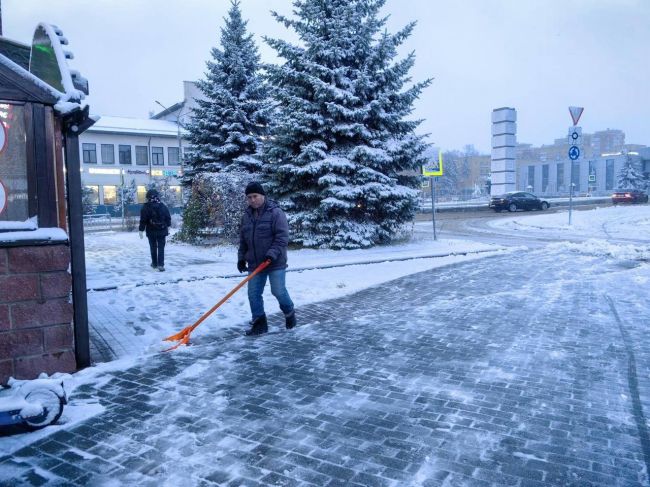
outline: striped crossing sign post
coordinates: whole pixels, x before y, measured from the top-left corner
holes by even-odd
[[[431,195],[432,216],[433,230],[434,241],[437,240],[435,217],[435,192],[434,188],[435,178],[443,175],[443,167],[442,154],[440,150],[438,156],[438,161],[434,161],[431,163],[427,164],[422,167],[422,171],[424,176],[430,177]]]

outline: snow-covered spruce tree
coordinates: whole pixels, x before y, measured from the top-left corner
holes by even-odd
[[[116,206],[120,207],[123,201],[126,213],[128,206],[137,203],[137,186],[135,180],[133,177],[128,185],[125,181],[117,188],[116,201]]]
[[[638,165],[633,159],[630,154],[626,154],[624,162],[618,175],[617,186],[620,189],[642,189],[645,183],[642,172],[639,170]]]
[[[215,46],[211,51],[212,59],[207,61],[207,70],[205,79],[198,82],[198,86],[207,100],[197,100],[199,106],[193,113],[188,127],[190,146],[187,156],[186,172],[183,179],[184,185],[190,185],[194,176],[205,172],[212,173],[228,170],[259,172],[261,165],[258,155],[261,138],[266,134],[272,103],[260,73],[259,53],[252,37],[246,30],[247,21],[243,21],[238,0],[233,0],[220,37],[221,50]]]
[[[413,104],[428,81],[405,88],[410,79],[407,74],[414,62],[414,54],[395,62],[397,47],[412,33],[413,23],[394,35],[380,33],[386,21],[377,15],[386,0],[294,0],[295,19],[272,12],[276,19],[295,31],[301,40],[301,46],[277,39],[265,39],[285,61],[282,65],[268,67],[268,75],[281,111],[274,121],[266,152],[267,166],[270,170],[270,191],[286,211],[292,230],[292,241],[306,246],[340,248],[358,248],[388,242],[398,234],[403,224],[412,220],[417,206],[420,166],[426,161],[422,154],[427,145],[414,131],[420,122],[407,120],[413,109]]]

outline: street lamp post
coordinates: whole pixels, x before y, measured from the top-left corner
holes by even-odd
[[[180,165],[180,172],[182,176],[184,173],[184,165],[182,153],[182,141],[180,129],[182,128],[186,129],[186,127],[181,123],[180,119],[182,112],[184,108],[184,103],[176,116],[177,132],[177,139],[179,154],[178,154]],[[183,203],[183,193],[182,184],[180,184],[180,190],[181,206]],[[167,107],[157,100],[154,101],[165,110],[169,110]]]

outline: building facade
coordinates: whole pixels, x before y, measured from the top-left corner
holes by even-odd
[[[79,141],[80,145],[82,185],[87,189],[91,199],[91,204],[97,207],[97,212],[118,214],[120,201],[119,195],[122,188],[134,184],[137,189],[137,203],[144,203],[147,188],[153,185],[157,187],[165,184],[177,195],[173,206],[181,206],[181,188],[179,178],[182,174],[185,131],[176,123],[170,121],[103,116],[90,129],[80,136]]]
[[[622,130],[609,129],[591,134],[582,134],[581,155],[576,161],[571,161],[568,156],[569,143],[567,138],[556,139],[554,144],[534,148],[529,144],[517,144],[517,190],[528,191],[547,197],[568,195],[573,182],[574,194],[600,196],[606,196],[618,188],[617,183],[620,172],[628,156],[642,173],[650,174],[650,148],[640,145],[625,144],[625,134]]]

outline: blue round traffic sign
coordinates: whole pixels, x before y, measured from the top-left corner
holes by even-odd
[[[577,146],[573,145],[575,146],[571,146],[568,152],[568,154],[569,158],[573,161],[577,160],[580,156],[580,150]]]

